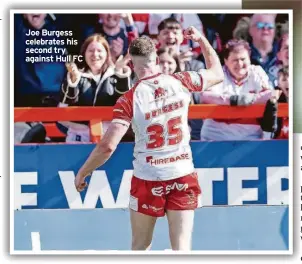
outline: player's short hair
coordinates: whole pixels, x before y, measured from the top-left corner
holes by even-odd
[[[241,40],[236,39],[232,39],[227,42],[222,52],[222,55],[224,59],[227,59],[229,57],[230,53],[235,51],[239,48],[237,47],[242,47],[247,50],[250,55],[251,51],[251,50],[249,45],[247,41],[240,39]]]
[[[158,26],[158,32],[162,31],[164,29],[182,29],[182,27],[180,23],[174,18],[172,17],[168,17],[170,18],[167,18],[162,21],[161,22]]]
[[[146,36],[142,36],[142,37],[137,38],[131,42],[129,50],[130,55],[134,56],[138,56],[147,57],[154,53],[156,53],[156,48],[154,43],[151,38],[150,38]]]

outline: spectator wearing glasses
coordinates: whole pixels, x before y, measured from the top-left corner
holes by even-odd
[[[223,52],[224,64],[223,68],[224,72],[224,82],[212,88],[211,91],[201,92],[201,103],[208,104],[212,104],[238,106],[246,106],[254,104],[265,104],[271,98],[273,89],[270,84],[268,76],[260,66],[252,65],[250,59],[250,48],[248,43],[243,40],[232,40],[227,43]],[[201,131],[201,140],[249,140],[263,138],[263,132],[257,119],[205,119]]]
[[[260,65],[268,75],[272,84],[274,83],[276,77],[274,73],[274,67],[277,63],[278,43],[275,38],[276,28],[275,22],[276,14],[254,14],[251,18],[249,28],[249,34],[251,37],[251,63],[255,65]]]

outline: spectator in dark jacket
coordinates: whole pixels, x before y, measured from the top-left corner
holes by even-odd
[[[26,62],[26,57],[31,57],[32,60],[38,60],[38,58],[59,55],[54,53],[54,48],[65,48],[65,45],[60,45],[56,44],[52,45],[37,45],[33,43],[26,44],[26,40],[28,42],[42,39],[45,40],[51,40],[55,38],[58,41],[63,40],[63,37],[51,36],[41,36],[42,29],[45,29],[49,31],[60,30],[57,24],[46,14],[25,14],[23,15],[15,15],[15,28],[14,51],[14,75],[15,81],[14,85],[15,91],[15,106],[24,107],[55,106],[57,103],[59,95],[60,87],[66,73],[64,62],[33,62]],[[49,53],[26,53],[26,48],[46,48],[52,51]],[[26,36],[29,30],[35,31],[39,32],[40,36]]]
[[[108,42],[98,33],[87,38],[81,49],[81,53],[84,57],[84,62],[80,71],[75,64],[69,65],[67,76],[62,86],[61,99],[59,106],[61,107],[72,106],[113,106],[121,95],[130,89],[130,76],[131,72],[130,68],[126,66],[129,61],[129,57],[120,57],[114,65],[111,60],[110,48]],[[81,122],[80,124],[72,122],[59,122],[66,128],[63,132],[67,133],[67,141],[89,141],[89,129],[86,122]],[[107,123],[103,121],[103,127],[106,127]]]
[[[268,75],[273,86],[275,79],[274,72],[274,67],[276,64],[277,60],[278,46],[278,42],[275,38],[276,28],[275,20],[276,16],[273,14],[255,14],[251,17],[249,29],[249,33],[252,39],[251,48],[251,63],[255,65],[260,65]]]

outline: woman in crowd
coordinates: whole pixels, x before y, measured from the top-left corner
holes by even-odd
[[[250,56],[250,48],[248,43],[243,40],[231,40],[226,45],[223,53],[224,63],[224,74],[225,78],[223,83],[215,86],[210,92],[201,92],[201,102],[205,104],[213,104],[237,106],[246,106],[254,104],[265,104],[272,96],[272,87],[270,84],[268,76],[260,66],[251,65]],[[259,122],[256,118],[250,119],[244,119],[206,119],[201,130],[201,140],[249,140],[263,138],[263,133]]]
[[[130,59],[128,56],[120,57],[115,64],[112,63],[109,44],[100,34],[96,34],[87,38],[83,44],[80,52],[84,59],[80,69],[74,64],[67,65],[68,72],[66,79],[62,85],[61,98],[59,105],[59,107],[71,106],[113,106],[122,94],[129,90],[130,86],[130,78],[131,72],[130,68],[126,66]],[[86,142],[90,141],[88,122],[82,122],[78,123],[72,122],[59,122],[59,126],[67,135],[66,142],[75,141]],[[105,131],[107,123],[103,121],[103,127]]]
[[[159,65],[162,73],[167,74],[172,74],[176,71],[177,67],[177,62],[175,58],[173,56],[172,51],[166,48],[162,48],[157,51],[157,54],[159,58]]]

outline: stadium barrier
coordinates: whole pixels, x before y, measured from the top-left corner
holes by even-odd
[[[102,121],[108,121],[112,120],[113,114],[112,107],[77,107],[55,108],[50,107],[48,108],[14,108],[14,122],[33,122],[37,121],[44,122],[47,132],[48,137],[57,137],[64,136],[57,128],[54,121],[89,121],[91,130],[91,142],[97,142],[100,140],[102,127],[100,125]],[[239,106],[235,107],[218,105],[191,105],[189,108],[189,119],[204,119],[208,118],[223,119],[254,118],[262,118],[264,110],[264,105]],[[288,104],[284,103],[279,104],[278,115],[280,117],[284,117],[288,116]]]
[[[133,174],[133,143],[120,143],[113,155],[102,167],[97,169],[88,179],[89,187],[79,194],[74,187],[74,178],[80,167],[94,148],[94,144],[65,144],[19,145],[14,147],[14,192],[15,226],[15,249],[31,250],[31,232],[40,232],[42,250],[80,250],[124,250],[130,248],[130,231],[128,209],[131,178]],[[288,212],[290,201],[290,183],[292,179],[288,166],[288,140],[259,140],[253,141],[206,142],[191,142],[194,165],[202,191],[202,207],[196,211],[193,245],[194,250],[289,250],[289,230],[290,217]],[[155,239],[152,248],[160,250],[169,248],[167,221],[162,218],[156,226]],[[85,235],[76,231],[85,222]]]

